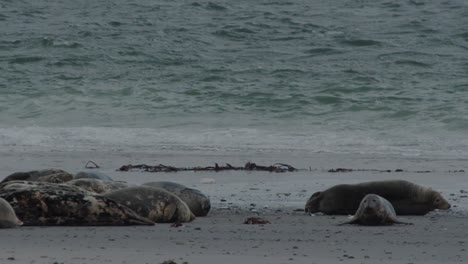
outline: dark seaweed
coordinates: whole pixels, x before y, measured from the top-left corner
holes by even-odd
[[[290,165],[282,163],[276,163],[272,165],[268,166],[264,166],[258,165],[254,163],[248,162],[242,167],[235,167],[228,163],[224,166],[220,166],[215,162],[215,166],[199,167],[201,166],[193,167],[180,167],[168,166],[161,164],[154,166],[144,164],[136,165],[130,165],[132,164],[121,166],[117,171],[130,171],[135,170],[151,172],[167,172],[190,171],[216,171],[214,172],[229,170],[259,171],[280,172],[291,172],[299,170]]]

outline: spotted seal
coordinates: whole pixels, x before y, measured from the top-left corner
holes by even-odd
[[[74,186],[63,184],[56,184],[41,182],[15,181],[11,181],[0,184],[0,197],[9,202],[20,219],[28,226],[53,226],[57,225],[78,226],[86,226],[93,225],[97,226],[108,225],[114,226],[121,225],[153,225],[154,222],[137,214],[130,209],[109,198],[86,191]]]
[[[82,178],[78,179],[75,179],[67,182],[64,184],[76,186],[87,191],[93,192],[95,193],[100,194],[104,193],[123,188],[129,187],[129,184],[125,182],[103,180],[91,178]]]
[[[186,204],[180,198],[173,194],[162,189],[146,186],[135,186],[112,191],[102,195],[114,200],[130,208],[140,215],[158,223],[173,222],[179,223],[192,221],[195,217]]]
[[[165,181],[159,181],[157,182],[152,182],[144,183],[143,186],[148,186],[161,188],[176,195],[186,203],[192,212],[196,216],[206,216],[210,210],[211,207],[210,200],[208,197],[198,190],[187,187],[181,184]]]
[[[450,208],[450,205],[439,192],[433,190],[404,180],[388,180],[386,181],[374,181],[355,184],[342,184],[331,187],[321,192],[314,193],[308,200],[305,206],[305,211],[311,213],[321,212],[327,214],[353,214],[358,208],[361,200],[368,194],[373,193],[383,197],[391,202],[398,216],[399,215],[423,215],[435,209],[440,209],[445,210]]]
[[[382,225],[403,224],[408,225],[413,224],[399,221],[396,216],[395,210],[390,202],[384,198],[378,195],[374,194],[367,194],[360,203],[359,207],[354,215],[350,221],[340,224],[341,225],[349,224],[370,225]]]
[[[22,225],[23,223],[22,221],[18,219],[16,215],[14,210],[8,202],[2,198],[0,198],[0,228],[13,228]]]

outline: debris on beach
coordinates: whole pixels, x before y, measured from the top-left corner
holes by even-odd
[[[401,172],[405,172],[424,173],[432,173],[437,171],[427,170],[420,170],[412,171],[400,169],[390,170],[392,169],[358,169],[346,168],[338,167],[340,168],[336,168],[328,169],[327,172],[332,173],[339,173],[360,172],[379,172],[384,173]],[[463,173],[466,171],[462,170],[449,170],[444,172],[453,173]]]
[[[247,218],[244,222],[244,224],[271,224],[268,220],[258,217],[251,217]]]
[[[327,171],[329,172],[333,172],[331,173],[338,172],[352,172],[353,170],[354,169],[340,168],[335,168],[337,169],[331,169]]]
[[[358,171],[363,172],[361,171],[366,171],[383,172],[392,172],[392,170],[388,170],[374,169],[359,169],[341,168],[338,168],[334,169],[329,169],[328,172],[333,173],[344,173]],[[399,169],[398,169],[394,171],[397,172],[403,172],[403,170]]]
[[[85,164],[85,168],[88,169],[95,169],[100,168],[100,166],[94,162],[93,161],[89,161]]]
[[[235,167],[228,163],[224,166],[220,166],[215,162],[215,166],[199,167],[201,166],[191,167],[179,167],[169,166],[161,164],[153,166],[147,165],[146,164],[134,165],[130,164],[121,166],[117,171],[129,171],[136,170],[150,172],[167,172],[190,171],[216,171],[214,172],[229,170],[259,171],[280,172],[291,172],[299,170],[290,165],[282,163],[276,163],[272,165],[268,166],[264,166],[255,164],[255,163],[248,162],[242,167]]]
[[[200,181],[201,184],[212,184],[216,183],[216,180],[212,178],[202,178]]]
[[[178,264],[173,260],[167,260],[161,263],[162,264]]]
[[[173,260],[167,260],[161,263],[159,264],[176,264],[178,263]],[[187,261],[183,261],[182,264],[188,264],[188,262]]]
[[[176,223],[171,224],[170,228],[171,227],[176,228],[185,226],[181,223],[179,222],[178,222]]]

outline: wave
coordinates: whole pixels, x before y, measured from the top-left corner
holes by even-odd
[[[468,139],[461,136],[456,137],[443,135],[419,135],[415,137],[412,133],[395,132],[391,135],[383,135],[377,131],[372,134],[365,131],[356,132],[344,131],[321,131],[318,126],[312,127],[308,130],[290,130],[278,127],[277,129],[227,128],[216,129],[210,128],[168,128],[162,129],[140,128],[80,127],[41,127],[34,126],[20,128],[16,127],[0,128],[0,145],[4,151],[22,151],[26,152],[43,151],[111,151],[157,153],[184,151],[199,153],[213,152],[220,153],[295,153],[314,153],[324,152],[335,153],[370,154],[400,155],[417,156],[437,155],[441,157],[459,157],[468,154]]]

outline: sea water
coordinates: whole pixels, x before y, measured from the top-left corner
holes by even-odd
[[[270,152],[295,151],[468,157],[468,2],[463,0],[327,0],[217,0],[209,1],[187,0],[1,0],[0,5],[0,149],[20,149],[164,151],[249,151]]]

